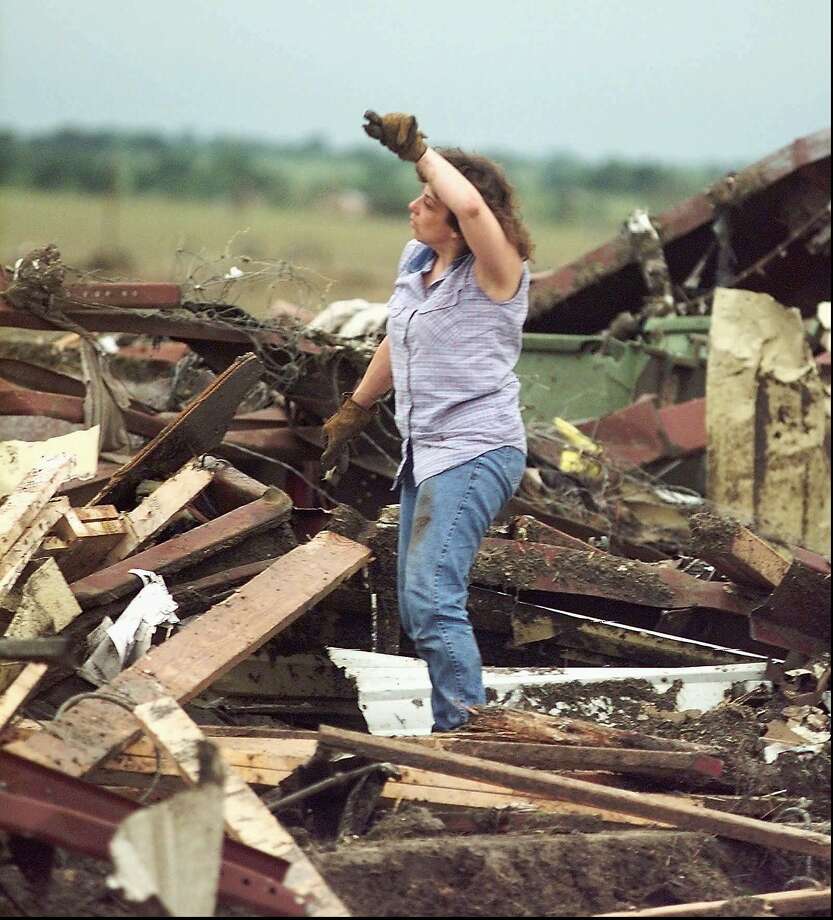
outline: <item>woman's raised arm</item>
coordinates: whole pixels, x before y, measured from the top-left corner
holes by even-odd
[[[505,300],[513,295],[521,278],[523,263],[520,255],[507,238],[501,225],[473,184],[439,153],[428,146],[417,163],[418,172],[434,193],[454,214],[460,226],[460,230],[475,258],[475,272],[479,285],[495,300]]]

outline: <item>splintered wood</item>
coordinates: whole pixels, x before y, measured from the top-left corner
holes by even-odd
[[[141,480],[167,477],[196,455],[212,450],[220,443],[239,404],[263,372],[263,366],[255,354],[251,353],[241,357],[216,378],[175,418],[128,462],[116,472],[108,483],[93,499],[91,504],[111,502],[120,508],[128,507],[133,491]]]
[[[550,744],[584,745],[594,747],[610,747],[654,751],[675,751],[704,752],[703,748],[689,743],[647,735],[639,732],[613,728],[599,723],[559,716],[554,716],[499,707],[487,706],[473,709],[471,718],[466,727],[468,731],[488,733],[491,737],[507,737],[515,741]]]
[[[34,662],[25,666],[0,697],[0,733],[11,720],[20,707],[24,704],[48,669],[48,665]]]
[[[188,463],[147,497],[134,509],[124,513],[125,532],[101,561],[101,568],[113,564],[131,555],[144,543],[168,523],[170,519],[199,494],[212,480],[213,472],[205,467],[199,458]]]
[[[167,695],[186,702],[292,622],[371,560],[368,548],[333,533],[323,532],[305,545],[292,550],[230,597],[203,614],[195,623],[158,646],[119,675],[106,689],[137,705]],[[17,755],[80,777],[138,734],[133,715],[103,698],[82,701],[51,724],[51,732],[12,744],[9,749]]]
[[[20,600],[4,637],[11,639],[31,639],[55,635],[71,623],[80,614],[81,609],[53,559],[46,559],[27,580],[23,587]],[[22,666],[13,662],[0,662],[0,691],[8,686],[21,671]]]
[[[35,520],[62,483],[71,477],[74,464],[73,458],[66,454],[61,454],[45,459],[27,475],[14,492],[2,499],[0,505],[0,558],[4,557],[18,539]]]
[[[50,500],[35,518],[31,524],[0,560],[0,599],[14,585],[28,563],[38,550],[44,537],[69,508],[69,500],[64,497]]]
[[[318,735],[325,746],[383,760],[485,781],[498,783],[539,795],[607,809],[663,822],[677,827],[696,830],[830,860],[830,836],[698,807],[682,802],[671,802],[665,797],[612,788],[520,767],[494,763],[463,755],[431,750],[402,741],[373,737],[355,732],[321,726]]]
[[[226,769],[224,783],[226,830],[239,842],[290,862],[290,867],[283,881],[307,903],[307,914],[314,916],[349,916],[349,913],[290,835],[235,770]],[[206,738],[201,731],[172,698],[164,697],[150,703],[137,706],[134,713],[150,734],[173,759],[184,779],[195,786],[199,780],[198,744]]]

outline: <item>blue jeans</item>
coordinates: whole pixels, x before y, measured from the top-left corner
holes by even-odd
[[[413,642],[418,656],[427,663],[432,686],[432,709],[435,729],[450,730],[463,724],[470,718],[466,707],[485,703],[481,658],[466,609],[469,573],[482,539],[495,517],[517,488],[525,468],[525,454],[513,447],[500,447],[415,485],[410,460],[402,473],[398,554],[398,603],[403,629]]]

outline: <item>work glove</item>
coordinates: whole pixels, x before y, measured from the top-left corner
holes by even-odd
[[[336,413],[326,420],[323,427],[327,443],[321,457],[321,469],[324,480],[336,482],[345,471],[349,462],[348,446],[350,441],[358,435],[369,424],[376,414],[376,409],[365,409],[346,394],[343,403]]]
[[[403,160],[414,162],[418,161],[426,151],[425,136],[418,128],[415,116],[405,113],[389,113],[381,116],[369,109],[363,116],[368,122],[363,127],[368,136],[377,140]]]

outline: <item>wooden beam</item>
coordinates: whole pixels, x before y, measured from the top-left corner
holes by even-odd
[[[70,508],[56,524],[50,536],[44,542],[44,549],[53,553],[65,577],[71,580],[77,580],[98,569],[107,553],[125,537],[128,527],[113,505],[101,505],[78,509]]]
[[[65,637],[54,636],[38,638],[8,638],[4,636],[0,638],[0,662],[13,661],[50,663],[66,661],[72,657],[73,650],[71,641]]]
[[[474,708],[465,730],[472,732],[484,732],[493,738],[539,744],[560,744],[629,750],[662,751],[672,751],[698,753],[708,753],[708,749],[693,743],[659,737],[631,730],[619,729],[596,722],[572,718],[566,716],[524,711],[500,706],[483,706]]]
[[[178,512],[206,487],[213,479],[213,471],[203,466],[202,460],[195,458],[187,463],[175,474],[163,482],[135,508],[122,514],[126,530],[122,538],[111,548],[102,561],[102,566],[109,566],[131,555],[145,542],[154,536]]]
[[[513,765],[552,771],[573,770],[609,770],[614,773],[669,778],[680,777],[719,778],[723,771],[723,762],[716,757],[701,753],[676,751],[625,750],[621,748],[608,748],[535,743],[482,741],[459,738],[445,738],[441,735],[432,735],[425,743],[445,751]]]
[[[279,489],[270,489],[264,496],[198,527],[77,581],[71,585],[73,592],[84,609],[115,600],[135,588],[136,578],[128,570],[141,567],[161,574],[169,574],[202,560],[222,548],[232,546],[249,536],[275,526],[289,515],[292,505],[288,496]]]
[[[189,460],[219,445],[241,401],[262,374],[263,366],[255,354],[251,353],[239,359],[222,373],[132,459],[115,473],[110,481],[90,503],[111,502],[122,509],[130,506],[134,487],[143,479],[165,478],[173,473]]]
[[[31,662],[23,668],[21,672],[6,690],[0,698],[0,734],[14,716],[18,709],[24,704],[48,669],[48,665],[43,663]]]
[[[571,747],[557,745],[469,740],[432,735],[409,740],[422,746],[514,765],[559,772],[594,771],[665,778],[692,777],[715,779],[722,775],[723,762],[715,757],[700,753],[627,750],[616,748]],[[222,735],[216,737],[230,764],[281,771],[294,769],[296,764],[313,755],[315,748],[314,738],[298,738],[293,734],[284,738],[257,738]],[[152,751],[141,740],[131,745],[122,756],[147,758],[147,770],[152,771],[156,768]],[[119,769],[118,760],[112,760],[106,765],[112,769]],[[215,738],[210,727],[204,727],[205,734]]]
[[[181,702],[191,699],[330,593],[334,588],[369,562],[372,556],[366,547],[327,531],[285,555],[226,600],[210,609],[192,624],[146,654],[105,687],[110,693],[117,694],[135,705],[169,695]],[[75,776],[82,776],[112,753],[130,742],[137,735],[133,714],[104,699],[84,700],[51,723],[49,734],[44,733],[11,746],[12,753]]]
[[[704,607],[747,616],[759,602],[747,597],[731,584],[706,582],[663,564],[650,564],[614,556],[602,551],[580,551],[565,547],[492,538],[486,538],[482,542],[472,570],[471,581],[486,585],[602,597],[648,606],[664,608]]]
[[[740,896],[724,900],[693,902],[668,906],[638,910],[606,913],[593,915],[597,917],[681,917],[704,916],[730,916],[725,911],[737,905],[737,909],[750,909],[754,907],[762,910],[764,914],[772,913],[780,916],[806,916],[808,912],[826,912],[830,915],[831,897],[831,887],[817,889],[807,889]],[[746,917],[753,914],[741,914]]]
[[[722,517],[712,512],[700,512],[689,517],[689,526],[691,533],[690,547],[693,554],[711,564],[721,573],[735,581],[768,590],[775,588],[784,578],[792,561],[788,552],[777,548],[734,520]]]
[[[695,830],[830,860],[830,836],[695,806],[687,803],[675,803],[654,795],[607,788],[595,784],[519,767],[492,763],[463,755],[429,750],[414,744],[321,726],[318,735],[325,746],[382,760],[484,781],[497,783],[546,797],[594,806],[658,821],[689,830]]]
[[[308,916],[346,916],[350,914],[290,835],[237,772],[232,768],[225,771],[224,784],[224,814],[226,830],[236,840],[248,846],[284,860],[291,864],[282,882],[305,902]],[[174,761],[180,774],[189,785],[196,786],[200,777],[198,749],[205,737],[200,729],[171,697],[163,697],[155,701],[137,706],[133,713],[159,745]]]
[[[70,454],[59,454],[43,459],[4,500],[0,506],[0,560],[5,555],[33,522],[56,492],[62,483],[71,478],[74,460]]]
[[[503,786],[410,767],[398,767],[401,778],[388,781],[380,794],[387,800],[429,801],[436,804],[477,808],[531,808],[551,814],[589,816],[609,822],[639,826],[665,826],[661,822],[530,794]],[[237,727],[202,726],[203,733],[218,743],[225,762],[249,783],[267,787],[277,786],[316,752],[316,732]],[[154,743],[142,736],[119,754],[109,757],[100,768],[88,774],[87,780],[102,785],[146,789],[159,769],[163,776],[179,775],[175,762],[165,753],[157,763]],[[727,812],[764,816],[777,808],[794,804],[793,799],[723,795],[699,795],[685,793],[659,796],[661,800],[686,802]],[[570,777],[610,786],[616,779],[611,774],[579,771],[565,774]],[[42,730],[38,724],[24,720],[16,725],[16,739],[29,737]],[[409,740],[427,747],[436,746],[436,737],[418,737]]]

